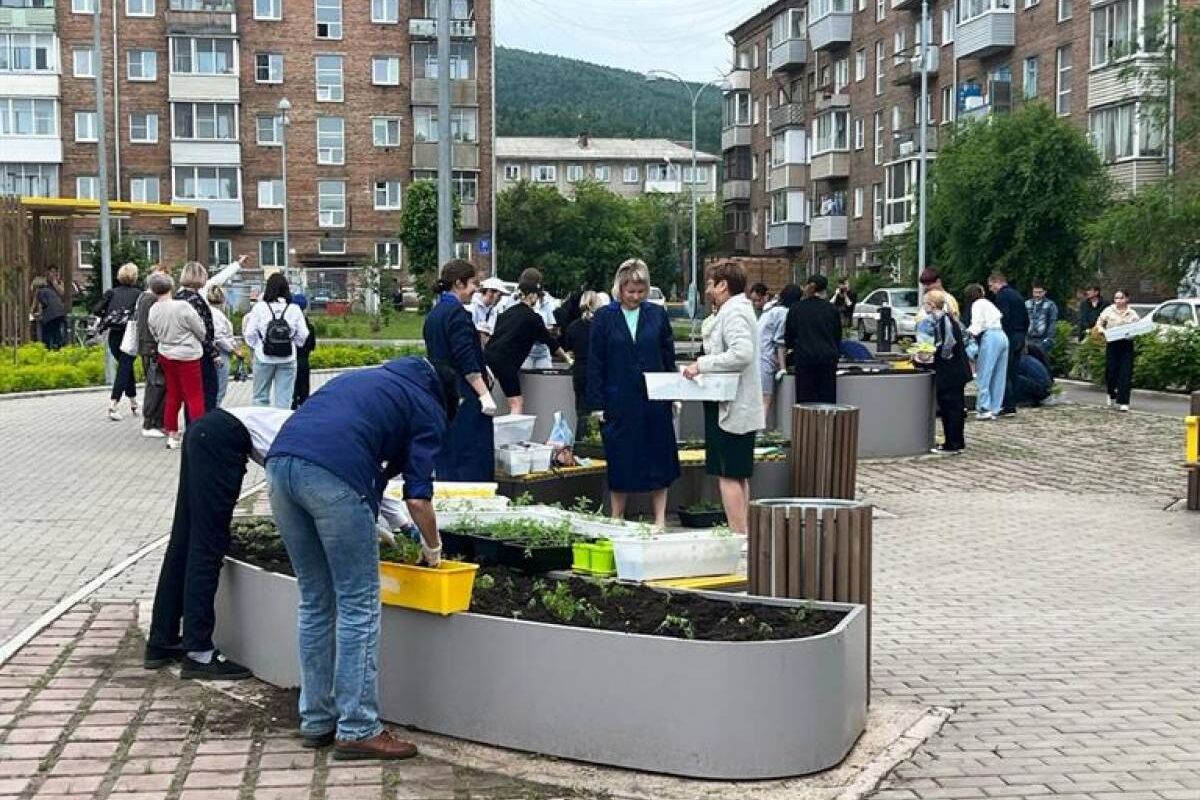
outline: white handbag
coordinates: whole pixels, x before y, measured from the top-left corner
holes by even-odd
[[[130,319],[126,325],[125,330],[120,345],[120,351],[125,354],[132,357],[138,355],[138,334],[137,323],[135,319]]]

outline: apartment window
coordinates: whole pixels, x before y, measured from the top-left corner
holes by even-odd
[[[278,146],[282,144],[283,126],[281,116],[258,115],[256,119],[256,144],[262,146]]]
[[[375,242],[375,259],[376,263],[389,267],[398,267],[401,263],[401,255],[402,251],[401,242],[388,240]]]
[[[883,185],[875,182],[872,186],[873,216],[873,229],[876,240],[878,240],[882,237],[883,227],[884,200],[883,195]]]
[[[345,141],[344,120],[340,117],[317,117],[317,141],[318,155],[317,164],[322,165],[341,165],[345,163]]]
[[[283,69],[284,59],[281,53],[258,53],[255,57],[255,80],[259,83],[277,84],[283,82]]]
[[[49,99],[0,98],[0,136],[58,136],[57,101]],[[3,168],[7,169],[9,165],[5,164]]]
[[[842,151],[849,150],[848,132],[849,120],[849,111],[834,111],[819,115],[814,122],[814,135],[813,150],[814,154],[838,150]]]
[[[55,72],[57,68],[56,60],[57,46],[55,36],[51,34],[11,33],[0,33],[0,72]]]
[[[75,142],[98,142],[96,112],[90,111],[85,112],[75,112],[74,116],[75,128]]]
[[[476,46],[474,41],[452,41],[450,53],[450,76],[452,80],[473,80],[476,76]],[[438,78],[438,60],[436,42],[418,42],[412,46],[414,78]]]
[[[371,5],[371,20],[373,23],[394,24],[399,22],[399,0],[372,0]]]
[[[344,181],[318,181],[319,227],[326,228],[338,228],[345,227],[346,219],[346,198]]]
[[[907,29],[902,27],[894,31],[893,56],[893,64],[899,64],[906,62],[909,56],[907,52]]]
[[[1071,18],[1073,13],[1072,0],[1058,0],[1057,9],[1057,18],[1059,22],[1065,21]]]
[[[466,107],[453,107],[451,113],[450,127],[453,141],[459,143],[478,143],[478,112],[476,108]],[[422,106],[414,108],[414,137],[417,142],[437,142],[439,138],[437,107]]]
[[[321,102],[342,102],[344,98],[343,55],[319,55],[315,57],[316,77],[316,99]]]
[[[566,178],[569,183],[576,183],[583,180],[584,176],[584,166],[577,164],[569,164],[566,169]]]
[[[210,268],[217,267],[222,267],[232,262],[232,241],[225,239],[210,239],[208,250],[208,259],[207,263]]]
[[[657,182],[676,182],[680,180],[680,170],[679,165],[672,163],[648,163],[645,168],[646,180]]]
[[[127,55],[128,60],[127,67],[128,79],[132,81],[152,81],[156,80],[157,56],[155,50],[130,50]]]
[[[1092,21],[1091,64],[1093,68],[1104,66],[1138,53],[1155,52],[1161,49],[1163,3],[1159,0],[1117,0],[1117,2],[1092,10]]]
[[[848,85],[850,81],[850,71],[849,67],[850,63],[848,58],[844,58],[834,61],[833,78],[835,92],[842,92]]]
[[[48,164],[4,163],[0,168],[0,194],[13,194],[29,196],[57,197],[59,193],[58,178],[58,166]],[[1,109],[4,102],[0,102]]]
[[[259,241],[259,265],[263,268],[280,268],[286,266],[284,244],[282,239],[264,239]]]
[[[400,58],[395,56],[372,57],[372,68],[373,84],[378,85],[398,85],[400,81]]]
[[[1023,0],[1023,7],[1026,9],[1032,8],[1039,4],[1040,0]]]
[[[283,183],[282,178],[259,179],[257,183],[258,208],[263,209],[284,208]]]
[[[685,184],[698,185],[704,185],[708,183],[708,167],[704,165],[697,165],[694,171],[690,165],[685,165],[682,170],[683,174],[683,181]]]
[[[239,183],[239,171],[237,167],[212,167],[178,166],[173,168],[174,190],[174,197],[185,200],[236,200],[240,198]]]
[[[942,116],[941,119],[942,123],[948,123],[953,121],[954,104],[953,97],[953,86],[944,86],[941,91]]]
[[[883,85],[885,76],[884,45],[883,40],[878,40],[875,44],[875,96],[881,96],[883,92]]]
[[[875,14],[876,22],[882,22],[886,16],[886,8],[887,0],[876,0],[876,7]]]
[[[76,199],[84,199],[95,200],[99,199],[98,180],[97,176],[78,176],[76,179]]]
[[[867,73],[867,52],[865,48],[860,48],[855,55],[855,79],[857,83],[866,79]]]
[[[316,14],[316,39],[342,39],[342,0],[315,0]]]
[[[142,176],[130,178],[130,200],[134,202],[156,203],[160,202],[160,179],[156,176]]]
[[[74,77],[85,78],[95,78],[94,52],[92,48],[73,48],[73,73]]]
[[[874,153],[874,164],[879,165],[883,163],[883,149],[884,145],[883,136],[883,115],[881,111],[876,111],[873,118],[874,128],[874,137],[873,141]]]
[[[377,117],[372,119],[373,143],[375,147],[396,147],[400,145],[401,131],[401,121],[399,117]]]
[[[533,165],[531,172],[532,180],[537,183],[554,183],[557,179],[557,169],[555,165]]]
[[[943,8],[941,18],[942,30],[941,43],[944,45],[952,44],[954,40],[955,25],[954,20],[954,5]]]
[[[381,180],[374,183],[374,209],[379,210],[396,210],[401,208],[401,182],[397,180]]]
[[[1072,56],[1071,45],[1063,45],[1056,50],[1056,111],[1059,116],[1069,115],[1071,102]]]
[[[862,218],[863,214],[864,196],[864,189],[861,187],[855,187],[853,191],[853,217],[856,219]]]
[[[222,103],[172,103],[174,119],[173,126],[173,135],[175,139],[218,140],[237,141],[237,115],[236,104]]]
[[[473,205],[478,203],[478,173],[467,171],[453,171],[452,176],[452,189],[455,197],[464,205]]]
[[[1162,125],[1147,108],[1136,102],[1130,102],[1094,111],[1089,115],[1089,130],[1093,142],[1105,164],[1131,158],[1162,157],[1164,150],[1164,139]]]
[[[469,242],[456,242],[454,246],[454,252],[455,258],[470,261],[472,257],[472,244]]]
[[[627,184],[635,184],[639,182],[639,168],[635,165],[629,165],[624,168],[623,173],[623,182]]]
[[[516,181],[520,180],[521,172],[520,166],[515,164],[508,164],[504,166],[504,176],[506,181]]]
[[[282,16],[282,0],[254,0],[254,18],[257,20],[280,20]]]
[[[96,0],[72,0],[71,5],[72,13],[83,14],[94,14],[96,7]]]
[[[130,127],[129,138],[132,143],[156,143],[158,139],[158,113],[146,112],[135,112],[130,115],[129,122]]]
[[[751,106],[750,95],[746,92],[731,92],[725,96],[724,107],[724,127],[742,126],[751,124]]]
[[[1037,97],[1038,93],[1039,61],[1037,56],[1031,56],[1024,59],[1023,66],[1023,95],[1025,99],[1032,99]]]
[[[145,254],[150,264],[157,264],[162,262],[162,253],[161,240],[157,238],[135,238],[135,243],[141,247]]]
[[[126,0],[126,16],[149,17],[155,16],[155,4],[154,0]]]
[[[611,181],[611,168],[607,165],[594,165],[592,168],[592,175],[594,180],[603,183],[607,183]]]
[[[236,73],[235,44],[233,39],[227,38],[195,37],[172,37],[170,41],[172,56],[172,72],[178,74],[213,75],[231,75]]]
[[[861,150],[865,148],[865,120],[861,118],[854,119],[854,150]]]
[[[319,240],[318,245],[318,253],[325,255],[344,255],[348,249],[345,238],[331,238],[327,237]]]

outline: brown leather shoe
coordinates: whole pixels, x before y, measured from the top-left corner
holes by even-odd
[[[419,752],[414,744],[394,738],[389,731],[385,730],[379,734],[366,740],[352,741],[337,741],[334,746],[333,756],[334,760],[364,760],[368,759],[401,760],[415,757]]]

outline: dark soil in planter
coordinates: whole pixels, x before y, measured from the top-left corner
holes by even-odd
[[[294,577],[294,571],[283,543],[272,520],[255,518],[234,520],[231,526],[231,544],[229,556],[233,558],[262,568],[267,571]]]
[[[727,523],[726,513],[721,509],[700,509],[690,510],[681,506],[677,512],[682,526],[689,528],[710,528]]]

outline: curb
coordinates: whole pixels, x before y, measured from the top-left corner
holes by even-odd
[[[1176,392],[1155,390],[1133,389],[1132,395],[1151,399],[1174,400],[1187,400],[1191,395],[1186,392]],[[1055,378],[1055,382],[1074,387],[1083,388],[1090,388],[1100,392],[1104,392],[1104,387],[1099,384],[1081,380],[1062,378]]]

